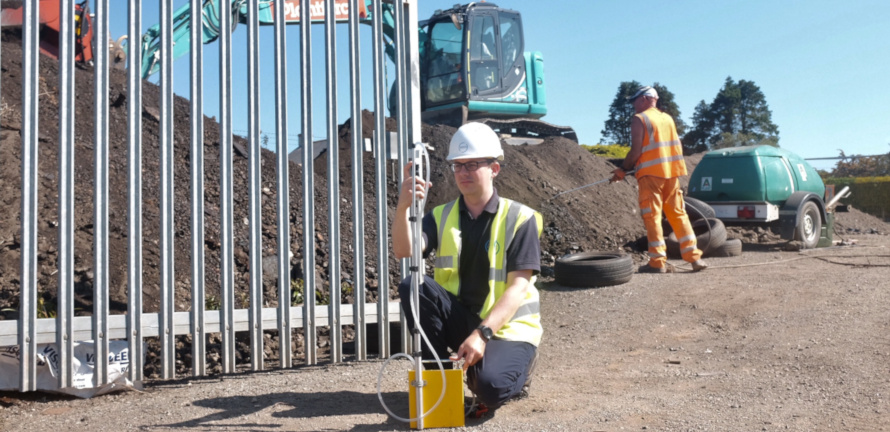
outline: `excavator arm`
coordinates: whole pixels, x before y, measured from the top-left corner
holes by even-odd
[[[247,0],[203,0],[202,9],[202,18],[203,26],[202,35],[204,44],[212,42],[219,38],[221,32],[219,10],[219,1],[231,1],[232,19],[232,28],[228,31],[233,32],[239,23],[246,24],[250,15]],[[142,77],[147,78],[159,70],[161,39],[160,24],[156,24],[147,30],[142,37]],[[191,7],[187,4],[175,11],[172,18],[173,48],[173,60],[181,57],[189,51]],[[260,0],[257,15],[259,25],[274,25],[275,4],[284,5],[286,21],[290,25],[300,23],[299,0]],[[312,22],[323,22],[324,1],[314,0],[310,6]],[[348,21],[348,0],[336,0],[337,22]],[[359,18],[367,22],[370,0],[366,0],[360,3]],[[384,13],[384,24],[385,32],[392,37],[392,14]],[[389,20],[385,19],[389,15]]]

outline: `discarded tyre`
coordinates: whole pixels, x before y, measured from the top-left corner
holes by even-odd
[[[703,255],[708,255],[724,244],[726,240],[726,230],[724,225],[721,220],[714,218],[706,218],[708,219],[697,220],[691,224],[696,237],[697,246],[703,253]],[[667,251],[667,255],[671,258],[681,258],[680,246],[675,233],[671,233],[665,240]]]
[[[712,218],[716,218],[716,212],[710,205],[700,200],[686,196],[685,195],[684,200],[687,215],[691,223],[701,219]],[[674,231],[666,218],[662,218],[662,227],[664,238]]]
[[[686,211],[691,222],[692,221],[696,221],[701,219],[716,218],[716,212],[710,205],[700,200],[686,196],[684,198],[684,202],[686,206]]]
[[[603,287],[623,284],[629,282],[635,272],[632,257],[620,252],[589,252],[566,255],[556,260],[555,268],[555,281],[561,285],[568,287]]]
[[[721,246],[706,256],[711,257],[731,257],[738,256],[742,254],[742,241],[739,239],[727,239]]]

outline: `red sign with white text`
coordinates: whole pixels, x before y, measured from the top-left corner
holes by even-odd
[[[285,8],[284,13],[286,22],[301,22],[301,13],[300,0],[284,0],[283,3]],[[309,0],[310,18],[311,22],[323,22],[324,20],[327,1],[323,0]],[[348,21],[350,4],[349,0],[335,0],[334,5],[335,21]],[[359,0],[359,18],[367,18],[367,11],[364,0]],[[274,11],[274,3],[273,5],[273,13]]]

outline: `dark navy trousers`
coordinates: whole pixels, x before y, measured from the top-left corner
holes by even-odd
[[[535,356],[536,346],[525,342],[509,341],[493,338],[486,344],[483,359],[467,369],[467,385],[485,405],[491,408],[496,408],[519,394],[528,377],[529,365]],[[448,292],[431,277],[425,276],[419,290],[420,323],[423,330],[441,360],[446,361],[451,352],[456,352],[464,341],[481,323],[482,319],[459,302],[457,297]],[[406,314],[409,328],[413,330],[415,323],[409,301],[411,293],[411,276],[400,282],[399,291],[402,307]],[[423,343],[423,359],[433,359],[432,353],[427,345]]]

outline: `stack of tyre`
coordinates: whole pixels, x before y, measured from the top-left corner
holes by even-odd
[[[569,254],[557,259],[555,265],[555,281],[561,285],[568,287],[603,287],[623,284],[629,282],[636,270],[632,257],[622,252],[593,252]],[[727,233],[724,225],[710,205],[697,199],[685,197],[686,210],[696,236],[698,248],[702,250],[704,257],[728,257],[740,255],[742,251],[742,242],[737,239],[727,239]],[[662,221],[668,257],[677,259],[681,258],[679,242],[666,219]],[[644,250],[647,242],[644,236],[641,240]]]
[[[742,250],[742,242],[738,239],[727,239],[726,229],[721,220],[717,218],[714,209],[706,203],[695,198],[685,197],[686,210],[696,237],[697,246],[703,253],[703,257],[729,257],[741,255]],[[668,257],[677,259],[681,258],[680,245],[676,236],[666,219],[661,223],[664,231]]]

